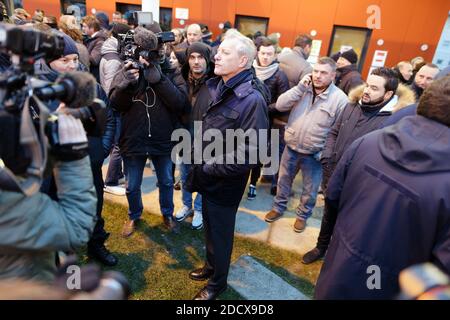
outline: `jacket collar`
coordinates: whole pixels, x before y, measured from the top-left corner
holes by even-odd
[[[243,99],[250,93],[252,89],[251,81],[253,78],[253,73],[249,70],[244,70],[232,78],[226,83],[224,83],[221,77],[215,77],[207,81],[207,85],[211,95],[212,101],[216,102],[224,98],[229,92],[233,92],[235,96],[239,99]]]
[[[304,52],[303,48],[296,46],[291,50],[293,51],[300,55],[300,56],[306,60],[308,59],[308,55]]]
[[[334,90],[335,86],[336,85],[332,82],[325,91],[316,96],[316,98],[320,98],[321,99],[326,100],[331,92]],[[308,93],[309,92],[313,95],[316,93],[314,92],[312,87],[311,85],[308,89]]]

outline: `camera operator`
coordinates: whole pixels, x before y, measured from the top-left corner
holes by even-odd
[[[17,163],[23,163],[15,151],[20,137],[20,141],[27,139],[32,147],[42,148],[43,139],[39,140],[28,110],[22,113],[21,126],[29,129],[19,133],[4,116],[6,112],[2,110],[2,123],[0,127],[0,135],[9,139],[1,141],[0,150],[0,214],[0,280],[15,278],[27,279],[45,282],[50,282],[54,279],[56,269],[55,260],[55,251],[74,251],[79,249],[87,243],[94,227],[96,199],[92,181],[92,175],[89,165],[86,134],[81,121],[65,114],[58,116],[58,130],[61,141],[61,147],[76,143],[77,147],[75,153],[64,152],[62,147],[55,155],[54,174],[58,191],[58,202],[54,201],[47,195],[40,192],[28,193],[22,184],[29,173],[26,167],[18,167]],[[25,121],[27,111],[29,121]]]
[[[88,131],[89,153],[94,183],[98,199],[96,211],[97,213],[97,222],[91,239],[88,245],[88,254],[99,261],[104,265],[113,266],[117,264],[117,258],[107,250],[104,244],[109,235],[104,229],[104,221],[101,215],[103,204],[103,191],[104,185],[102,173],[102,168],[103,162],[110,152],[114,138],[116,123],[112,113],[112,109],[109,107],[107,96],[101,87],[97,82],[97,97],[103,101],[107,107],[106,112],[106,123],[103,128],[97,121],[93,132]],[[60,73],[74,71],[79,68],[78,51],[75,42],[68,36],[61,33],[64,39],[64,50],[63,57],[52,61],[47,65],[42,59],[37,67],[42,79],[54,82],[58,77]],[[50,178],[44,181],[42,190],[53,198],[56,199],[54,184]],[[57,109],[64,111],[65,106],[57,101],[49,102],[49,110],[54,111]]]
[[[159,200],[165,226],[171,231],[177,232],[178,228],[173,216],[174,207],[173,200],[173,185],[171,151],[174,145],[171,139],[172,133],[187,104],[187,91],[186,84],[179,71],[172,73],[162,72],[169,63],[163,54],[162,44],[157,44],[158,41],[155,34],[162,31],[157,23],[152,23],[148,29],[141,27],[135,29],[134,40],[150,43],[149,47],[153,48],[150,53],[153,58],[148,61],[143,58],[139,57],[142,68],[138,69],[132,67],[132,62],[126,62],[121,70],[116,75],[111,86],[110,96],[111,104],[121,112],[122,129],[119,141],[119,145],[127,172],[127,198],[129,205],[129,220],[125,224],[122,234],[126,238],[135,231],[136,223],[141,217],[143,209],[141,190],[144,166],[148,158],[151,158],[155,168],[159,186]],[[160,60],[162,56],[164,57],[162,65]],[[153,56],[159,53],[158,58]]]

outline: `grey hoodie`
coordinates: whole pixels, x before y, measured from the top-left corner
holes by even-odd
[[[108,96],[111,84],[111,83],[116,73],[120,70],[122,66],[122,62],[119,57],[117,50],[118,46],[118,40],[113,37],[109,37],[104,43],[101,49],[101,53],[102,57],[100,63],[99,71],[100,77],[100,83]]]

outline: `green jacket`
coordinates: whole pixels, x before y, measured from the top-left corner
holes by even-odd
[[[87,243],[94,227],[96,218],[96,199],[89,159],[86,157],[78,161],[56,163],[54,173],[57,186],[59,201],[55,202],[46,195],[40,192],[28,197],[21,193],[0,190],[0,279],[12,278],[16,277],[41,281],[51,281],[56,268],[55,263],[55,251],[72,251],[78,249]]]

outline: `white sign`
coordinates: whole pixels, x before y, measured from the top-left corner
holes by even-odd
[[[384,67],[387,57],[388,52],[386,51],[380,50],[376,50],[374,54],[374,55],[371,66],[374,67]]]
[[[350,50],[354,48],[353,47],[348,45],[342,45],[340,49],[341,54],[342,53]]]
[[[189,9],[187,8],[176,8],[175,11],[175,18],[178,19],[188,20],[189,18]]]
[[[145,12],[151,12],[153,15],[153,21],[160,23],[159,22],[159,0],[142,0],[142,11]]]
[[[322,40],[313,40],[312,42],[311,51],[309,57],[307,61],[312,65],[314,65],[318,61],[320,53],[321,46],[322,44]]]

